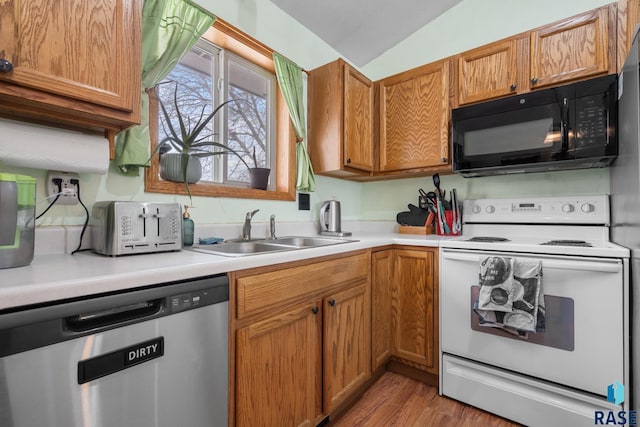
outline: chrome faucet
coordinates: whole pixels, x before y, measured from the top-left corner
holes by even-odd
[[[251,220],[255,214],[260,210],[256,208],[256,210],[249,212],[246,213],[245,222],[244,222],[242,238],[244,240],[250,240],[251,236],[250,237],[251,231]]]
[[[275,232],[275,216],[273,213],[270,217],[270,234],[269,238],[272,239],[277,239]]]

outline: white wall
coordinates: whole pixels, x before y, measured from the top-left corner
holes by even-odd
[[[520,0],[464,0],[455,7],[395,47],[362,68],[363,73],[374,80],[480,45],[605,4],[602,0],[575,0],[565,1],[539,0],[535,2]],[[317,191],[311,194],[312,211],[297,211],[297,202],[266,201],[241,199],[195,197],[192,218],[197,223],[240,223],[248,210],[261,209],[253,221],[267,222],[270,214],[276,214],[279,221],[307,221],[318,219],[317,210],[323,200],[334,198],[342,200],[342,212],[345,220],[369,219],[380,220],[394,220],[397,212],[405,210],[408,203],[417,203],[417,189],[421,187],[428,191],[433,187],[430,177],[367,183],[363,184],[317,176]],[[335,59],[340,55],[305,28],[280,10],[270,0],[195,0],[203,7],[293,60],[306,69],[311,69]],[[515,195],[544,195],[606,193],[609,188],[608,169],[530,174],[517,176],[464,179],[457,176],[442,176],[442,182],[445,189],[457,188],[461,199],[469,197],[495,197]],[[111,168],[107,175],[81,174],[81,196],[90,209],[95,200],[131,200],[188,202],[188,197],[145,193],[143,177],[124,177]],[[78,225],[84,221],[84,210],[79,206],[55,206],[39,221],[38,225]],[[28,174],[38,178],[38,213],[46,207],[43,190],[46,171],[4,166],[0,161],[0,171]]]

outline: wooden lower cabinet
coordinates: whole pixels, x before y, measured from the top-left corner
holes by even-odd
[[[335,293],[324,299],[324,370],[324,413],[329,413],[356,391],[358,387],[364,384],[371,374],[370,353],[370,307],[369,288],[366,282],[346,290]]]
[[[357,393],[371,377],[370,251],[360,251],[345,255],[323,258],[319,261],[302,261],[276,266],[263,267],[232,274],[231,313],[232,359],[230,392],[231,408],[230,426],[308,426],[315,425]]]
[[[401,359],[413,362],[423,366],[425,370],[437,373],[437,351],[438,347],[437,322],[437,292],[435,271],[437,267],[435,263],[437,252],[430,250],[396,250],[394,266],[394,285],[392,285],[392,312],[394,341],[393,348],[393,354]]]
[[[316,302],[310,302],[261,321],[239,329],[236,335],[236,408],[235,417],[237,426],[312,426],[317,415],[317,399],[318,391],[317,374],[321,353],[321,319]]]
[[[438,375],[438,283],[438,248],[422,248],[418,249],[396,248],[372,253],[372,362],[375,369],[389,360],[389,353],[393,360],[435,375]],[[391,317],[391,331],[387,332],[389,321]]]
[[[372,370],[374,371],[383,366],[390,360],[392,352],[392,342],[393,338],[392,323],[391,298],[391,286],[394,280],[393,271],[394,249],[388,249],[372,253],[371,291],[372,295],[372,309],[371,313],[372,325]]]

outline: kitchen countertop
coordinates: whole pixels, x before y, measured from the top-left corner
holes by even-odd
[[[416,246],[438,247],[441,240],[452,238],[433,235],[412,235],[392,233],[355,233],[350,238],[358,241],[335,245],[239,257],[226,257],[188,250],[161,253],[133,255],[118,257],[108,257],[89,252],[81,252],[75,255],[61,254],[37,254],[29,266],[0,270],[0,311],[80,297],[124,290],[257,267],[331,255],[391,244],[400,244]]]

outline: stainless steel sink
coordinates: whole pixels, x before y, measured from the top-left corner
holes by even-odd
[[[303,248],[323,246],[352,242],[354,240],[349,240],[333,238],[319,237],[311,236],[313,237],[291,236],[274,239],[266,239],[265,242],[276,244],[293,246],[297,248]]]
[[[236,257],[283,251],[287,251],[346,243],[357,241],[343,239],[320,237],[289,236],[275,239],[263,239],[247,241],[229,241],[212,245],[195,246],[189,249],[196,251],[218,255]]]
[[[211,245],[204,245],[190,248],[193,249],[191,250],[225,256],[244,256],[265,253],[292,250],[298,249],[296,247],[266,243],[262,240],[258,241],[227,242]]]

